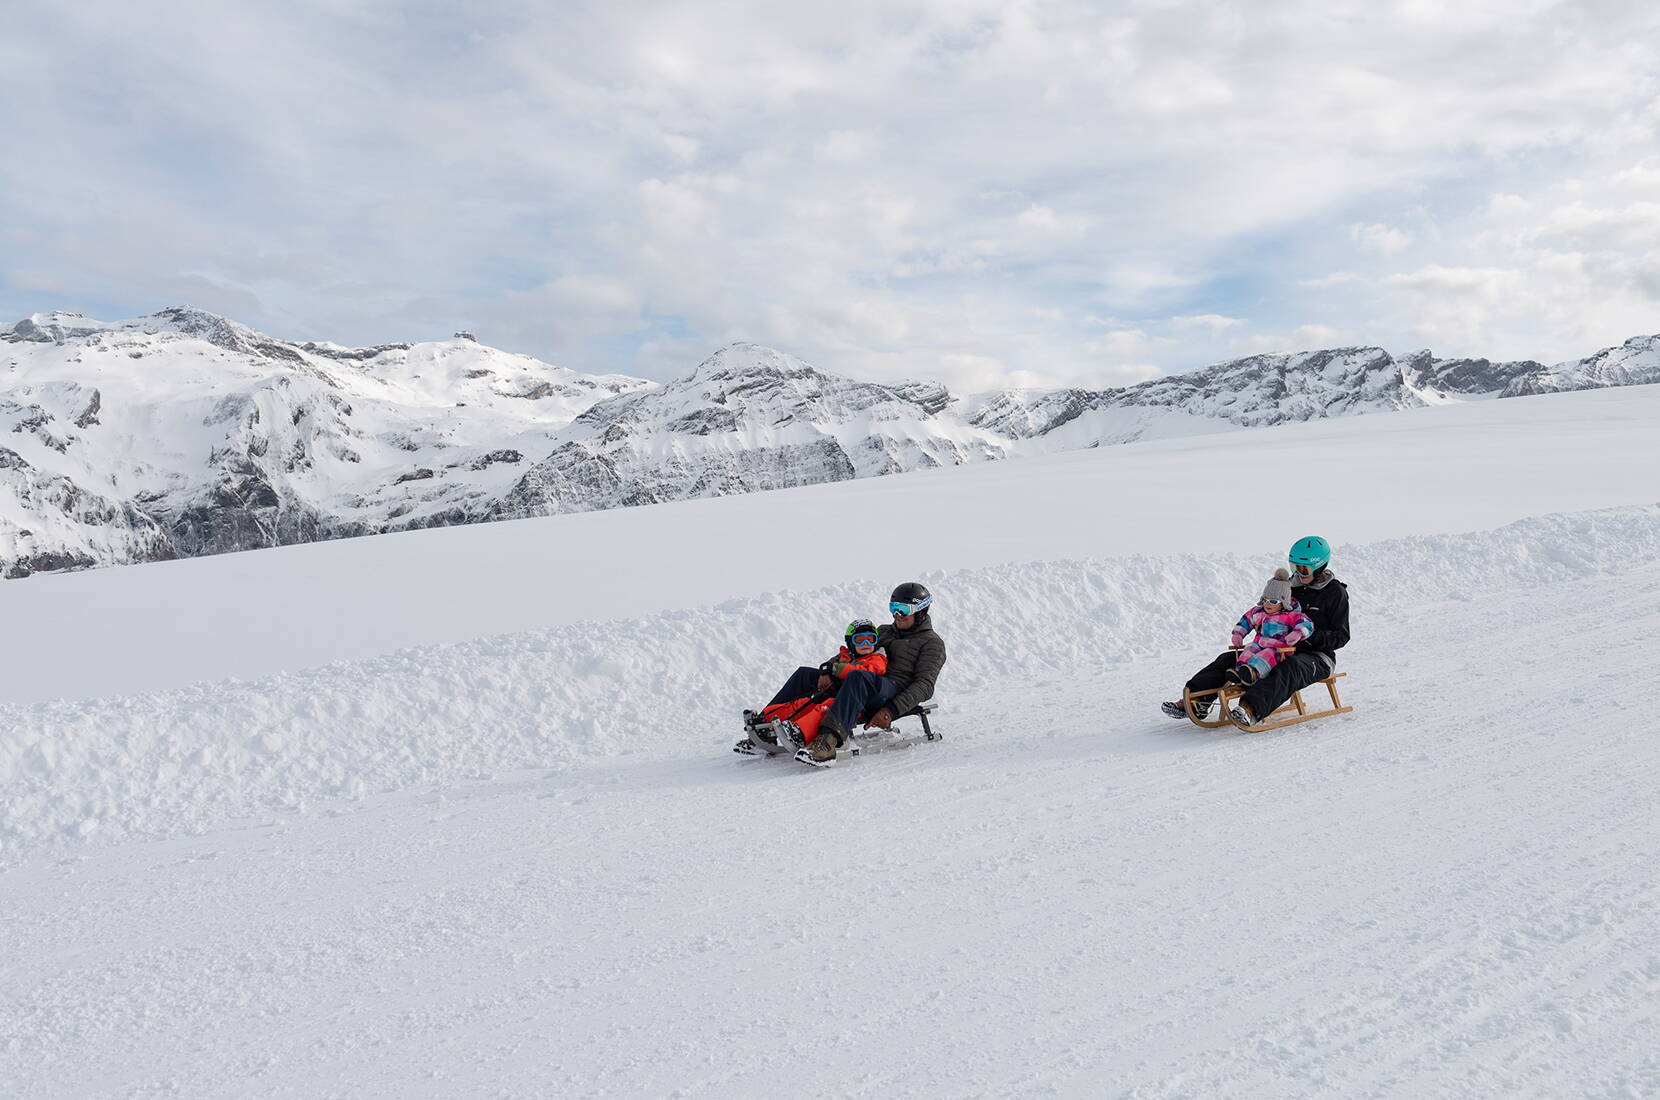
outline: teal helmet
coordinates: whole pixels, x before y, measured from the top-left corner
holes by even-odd
[[[1324,538],[1317,536],[1307,536],[1295,542],[1288,552],[1288,562],[1302,575],[1306,576],[1318,572],[1329,564],[1331,556],[1331,546]]]

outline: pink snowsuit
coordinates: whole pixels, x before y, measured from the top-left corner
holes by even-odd
[[[1254,631],[1255,635],[1251,643],[1240,650],[1236,664],[1252,664],[1257,680],[1267,674],[1277,663],[1281,656],[1276,647],[1289,647],[1309,637],[1314,628],[1312,621],[1303,614],[1296,600],[1292,600],[1279,611],[1270,615],[1260,603],[1247,611],[1232,630],[1231,645],[1242,645],[1247,634]]]

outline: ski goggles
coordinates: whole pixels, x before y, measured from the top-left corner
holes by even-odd
[[[895,615],[913,615],[926,608],[931,602],[931,596],[918,601],[912,602],[891,601],[889,607],[890,612]]]
[[[855,647],[866,645],[874,647],[878,644],[878,635],[874,633],[860,633],[851,636],[849,640],[851,645]]]
[[[1306,579],[1312,577],[1317,570],[1315,566],[1307,564],[1291,563],[1293,571],[1299,578]]]

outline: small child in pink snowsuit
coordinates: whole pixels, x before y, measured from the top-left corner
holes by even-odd
[[[1310,636],[1314,629],[1312,621],[1302,612],[1296,600],[1291,597],[1290,575],[1282,567],[1265,586],[1260,603],[1248,610],[1232,630],[1231,645],[1242,646],[1247,633],[1256,632],[1252,642],[1240,650],[1235,668],[1229,671],[1230,678],[1243,685],[1253,684],[1272,669],[1281,657],[1278,647],[1291,647]]]

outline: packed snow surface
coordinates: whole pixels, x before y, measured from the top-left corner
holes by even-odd
[[[1660,1094],[1659,747],[1643,701],[1660,635],[1660,492],[1654,489],[1653,389],[1508,401],[1362,421],[1176,442],[646,510],[636,527],[579,528],[610,561],[555,548],[572,525],[631,513],[434,532],[236,556],[278,562],[220,632],[198,642],[163,614],[130,637],[188,658],[268,620],[308,622],[319,652],[350,618],[319,616],[315,584],[356,610],[350,587],[389,577],[448,634],[337,661],[268,666],[258,679],[0,708],[0,1096],[371,1095],[979,1096],[1640,1096]],[[793,666],[828,656],[846,619],[880,610],[890,584],[924,568],[903,543],[851,536],[837,566],[793,526],[765,552],[714,537],[750,499],[779,517],[913,516],[951,657],[939,689],[942,742],[811,768],[730,754],[737,709],[761,701]],[[1199,730],[1156,709],[1218,649],[1294,536],[1333,536],[1355,610],[1340,683],[1353,713],[1268,734]],[[212,559],[7,584],[61,599],[8,606],[8,626],[101,676],[96,643],[166,575],[179,610],[228,590]],[[533,549],[452,559],[443,539],[516,532],[561,567],[533,575],[585,610],[493,632],[457,609],[516,593],[478,578],[538,559]],[[646,533],[666,579],[627,573],[633,539]],[[1249,496],[1228,479],[1276,466],[1321,477],[1262,477]],[[46,628],[65,613],[87,617],[61,644]],[[375,550],[332,573],[347,546]]]

